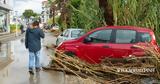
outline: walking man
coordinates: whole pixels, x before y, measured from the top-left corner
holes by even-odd
[[[22,23],[20,26],[21,34],[25,33],[24,32],[24,27]]]
[[[45,38],[43,37],[45,36],[43,32],[39,27],[39,23],[38,21],[34,21],[31,26],[32,27],[27,28],[26,32],[25,41],[25,45],[28,50],[29,50],[29,73],[33,75],[34,75],[34,69],[36,69],[36,72],[39,72],[41,67],[40,64],[40,56],[41,42],[41,38]]]

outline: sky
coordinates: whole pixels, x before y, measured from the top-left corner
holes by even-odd
[[[45,0],[9,0],[11,4],[11,6],[13,9],[13,11],[18,11],[18,15],[21,15],[25,10],[26,9],[32,9],[34,12],[41,13],[42,7],[41,9],[42,4],[42,1],[47,1]]]

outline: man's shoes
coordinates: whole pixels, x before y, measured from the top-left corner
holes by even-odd
[[[28,72],[32,75],[34,75],[34,72],[32,71],[30,71]]]
[[[41,69],[40,68],[36,68],[36,72],[39,72]]]

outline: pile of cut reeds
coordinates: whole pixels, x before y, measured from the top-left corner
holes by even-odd
[[[69,56],[63,53],[63,51],[59,51],[55,49],[56,54],[57,54],[56,56],[52,56],[52,61],[53,61],[50,68],[48,69],[59,71],[63,71],[67,74],[73,74],[79,77],[84,79],[88,78],[100,83],[106,83],[106,84],[110,83],[115,84],[119,83],[120,84],[129,83],[134,84],[138,84],[141,82],[140,79],[147,78],[145,77],[150,78],[150,77],[154,78],[158,80],[160,79],[160,55],[158,51],[153,47],[135,46],[138,48],[144,49],[147,54],[147,56],[142,57],[138,57],[134,56],[122,59],[106,58],[104,59],[102,63],[98,64],[90,64],[82,60],[75,56],[76,57]]]

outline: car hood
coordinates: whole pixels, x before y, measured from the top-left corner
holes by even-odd
[[[69,39],[71,40],[67,40],[62,43],[66,44],[69,44],[77,42],[77,39]]]
[[[72,40],[67,40],[59,44],[57,47],[58,50],[65,50],[65,46],[67,45],[71,45],[75,43],[76,42],[78,41],[74,39]]]

